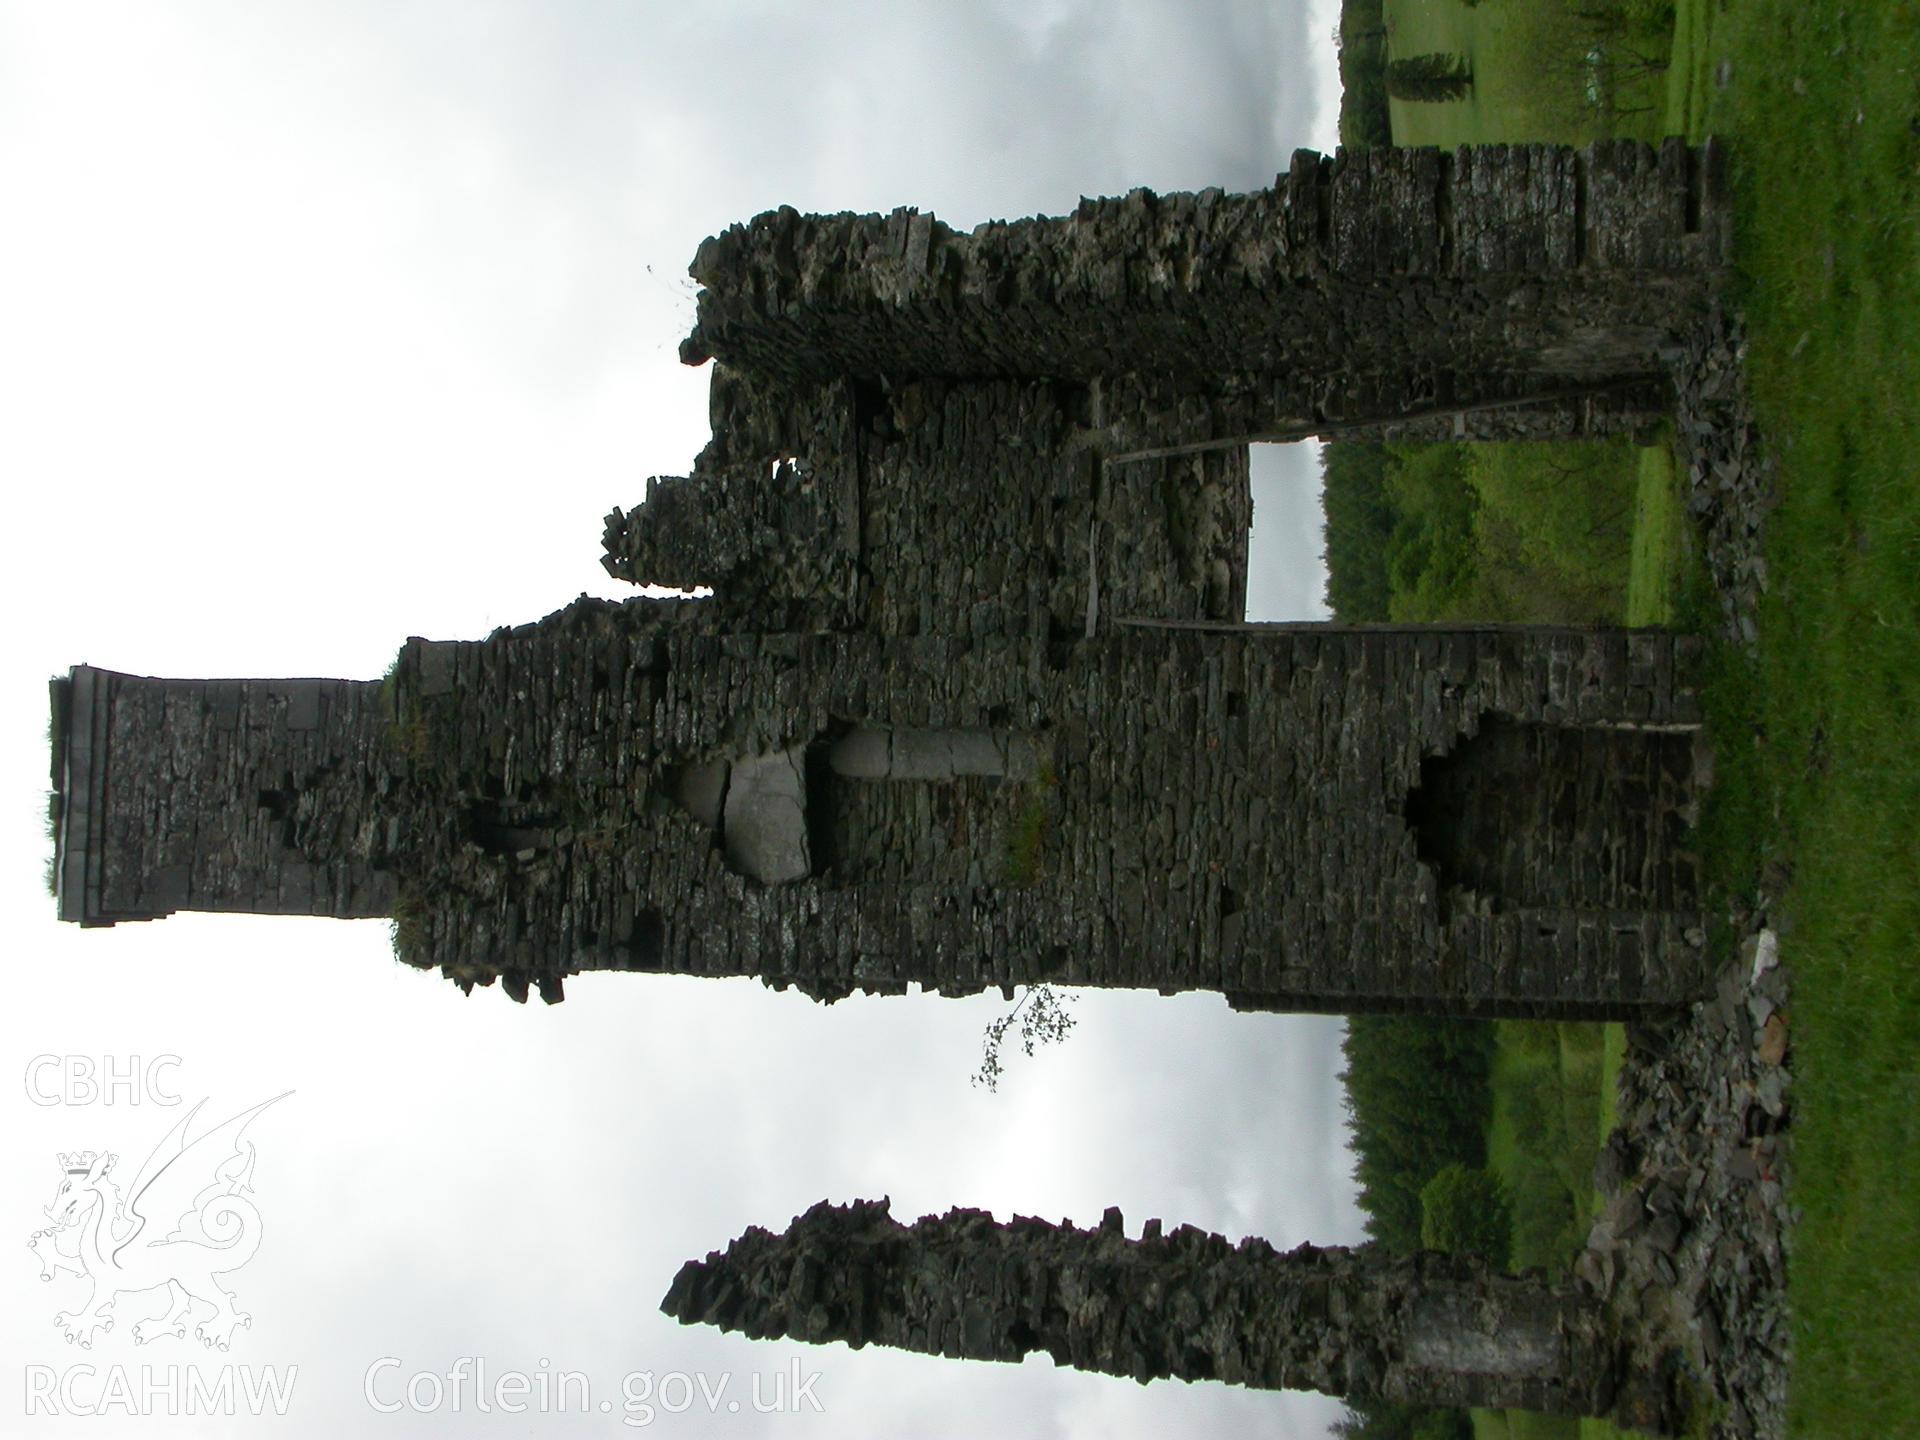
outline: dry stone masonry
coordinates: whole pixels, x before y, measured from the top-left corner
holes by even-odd
[[[82,666],[53,684],[53,776],[60,813],[56,882],[61,918],[96,924],[155,918],[178,909],[379,918],[394,913],[398,875],[388,860],[385,827],[371,793],[390,772],[389,723],[380,685],[336,680],[161,681]]]
[[[1593,1292],[1569,1281],[1495,1273],[1474,1259],[1429,1253],[1396,1257],[1377,1247],[1299,1247],[1286,1253],[1255,1237],[1235,1243],[1186,1225],[1168,1234],[1152,1219],[1139,1239],[1128,1238],[1116,1209],[1093,1231],[1022,1217],[1000,1224],[987,1212],[958,1209],[904,1225],[892,1218],[886,1201],[821,1202],[777,1235],[753,1226],[721,1251],[682,1266],[661,1306],[671,1316],[757,1337],[883,1345],[949,1357],[1014,1362],[1044,1351],[1055,1363],[1136,1380],[1216,1380],[1262,1388],[1310,1389],[1359,1401],[1518,1408],[1557,1414],[1615,1417],[1638,1425],[1667,1426],[1672,1408],[1656,1375],[1632,1368]]]
[[[1710,292],[1724,246],[1712,151],[1609,143],[1579,151],[1537,146],[1300,157],[1270,191],[1085,200],[1073,215],[954,231],[925,215],[764,216],[701,247],[699,319],[683,356],[712,366],[712,440],[687,477],[649,481],[644,503],[605,518],[604,565],[619,579],[714,589],[709,599],[586,600],[479,641],[408,640],[384,681],[165,681],[81,667],[54,684],[59,913],[90,925],[210,908],[393,918],[401,958],[524,999],[589,968],[754,976],[824,999],[920,986],[951,995],[1032,982],[1217,991],[1251,1008],[1631,1018],[1693,999],[1708,987],[1693,854],[1696,642],[1659,632],[1245,624],[1249,440],[1325,433],[1567,435],[1637,428],[1668,408],[1667,367]]]

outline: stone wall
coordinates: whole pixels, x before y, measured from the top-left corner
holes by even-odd
[[[1546,146],[1374,150],[1326,158],[1303,151],[1270,191],[1085,199],[1070,217],[987,223],[964,235],[919,211],[810,217],[783,208],[705,242],[691,269],[705,288],[684,359],[725,362],[803,384],[840,376],[1026,377],[1101,383],[1135,375],[1150,398],[1111,414],[1117,449],[1401,422],[1421,413],[1471,414],[1483,406],[1624,390],[1661,375],[1679,333],[1705,298],[1704,277],[1725,260],[1714,156],[1672,140],[1659,150],[1621,140],[1577,150]],[[1202,413],[1175,435],[1163,417],[1189,401]],[[1582,412],[1566,399],[1557,412],[1570,420]]]
[[[1082,634],[1103,613],[1182,619],[1239,619],[1244,610],[1247,533],[1252,510],[1245,444],[1133,464],[1103,465],[1091,425],[1087,387],[1038,383],[913,381],[891,385],[806,387],[793,403],[819,415],[819,424],[775,429],[750,412],[740,429],[720,433],[689,479],[650,480],[645,504],[607,517],[603,565],[618,578],[679,588],[710,585],[735,625],[756,630],[865,629],[888,634]],[[768,387],[716,369],[715,387],[732,392]]]
[[[1581,834],[1555,824],[1555,768],[1534,777],[1544,808],[1516,820],[1512,789],[1440,785],[1492,715],[1592,738],[1570,748],[1561,787],[1637,786],[1683,730],[1697,721],[1692,642],[1664,634],[1514,628],[1448,632],[1311,626],[1125,627],[1093,639],[718,634],[704,627],[718,614],[699,604],[581,602],[547,621],[477,643],[410,644],[395,675],[404,707],[431,737],[407,780],[418,807],[405,867],[420,901],[414,959],[483,983],[502,973],[519,989],[589,967],[754,975],[825,998],[916,984],[948,994],[1046,980],[1075,985],[1217,990],[1250,1007],[1349,1011],[1418,1005],[1465,1014],[1631,1015],[1695,995],[1705,963],[1681,808],[1691,802],[1691,765],[1664,790],[1638,790],[1592,834],[1632,833],[1633,881],[1558,892],[1508,880],[1564,865]],[[730,863],[724,828],[685,799],[682,775],[795,754],[813,859],[781,885]],[[837,741],[852,731],[1025,737],[1036,758],[1024,773],[859,778],[827,763]],[[1441,864],[1408,817],[1444,790],[1447,825],[1500,860],[1484,873]],[[481,843],[473,817],[525,843]]]
[[[158,918],[179,909],[361,917],[390,915],[396,898],[380,791],[390,782],[385,701],[379,682],[304,680],[177,681],[133,676],[82,666],[55,684],[55,784],[59,855],[56,878],[59,917],[87,924]]]
[[[1245,625],[1248,436],[1342,427],[1517,434],[1636,423],[1659,408],[1663,357],[1720,260],[1711,157],[1678,144],[1301,156],[1271,192],[1086,200],[1073,216],[952,231],[925,216],[764,216],[702,246],[700,319],[687,358],[714,355],[711,440],[685,479],[661,480],[603,528],[606,568],[633,581],[714,588],[708,601],[587,601],[478,642],[409,641],[388,683],[146,681],[81,669],[61,694],[62,913],[97,923],[184,907],[394,915],[401,956],[459,980],[558,998],[567,974],[613,968],[759,977],[822,998],[923,986],[949,995],[1027,983],[1213,990],[1246,1007],[1356,1011],[1414,1007],[1470,1015],[1630,1016],[1694,998],[1706,982],[1692,854],[1694,644],[1658,633]],[[883,735],[890,760],[881,770],[847,755]],[[933,747],[951,768],[900,760]]]
[[[1262,1239],[1228,1240],[1187,1226],[1164,1235],[1157,1219],[1131,1240],[1116,1209],[1093,1231],[1023,1217],[999,1224],[987,1212],[958,1210],[902,1226],[882,1201],[815,1205],[778,1236],[756,1227],[676,1275],[661,1308],[684,1323],[708,1323],[752,1337],[884,1345],[955,1358],[1014,1362],[1043,1351],[1056,1363],[1144,1382],[1167,1378],[1318,1391],[1358,1401],[1494,1407],[1660,1422],[1665,1408],[1638,1393],[1652,1378],[1623,1376],[1622,1355],[1592,1294],[1570,1283],[1493,1273],[1471,1260],[1432,1253],[1396,1257],[1376,1247],[1276,1249]]]
[[[1026,983],[1215,990],[1248,1007],[1353,1011],[1417,1006],[1463,1014],[1632,1015],[1697,994],[1705,965],[1682,812],[1692,799],[1690,753],[1672,738],[1697,720],[1690,641],[1665,634],[1542,630],[1400,631],[1313,626],[1125,627],[1092,639],[727,633],[704,602],[585,602],[482,642],[408,642],[388,684],[110,680],[111,697],[72,710],[108,724],[106,780],[67,791],[102,842],[65,850],[97,866],[93,920],[187,908],[397,915],[406,958],[462,980],[557,996],[566,974],[603,967],[758,977],[824,998],[917,985],[951,994]],[[792,756],[793,853],[776,874],[744,860],[734,782],[771,756]],[[1513,771],[1478,784],[1488,716],[1571,737],[1563,765],[1527,750],[1537,810],[1516,807]],[[951,769],[834,767],[835,746],[862,732],[941,748]],[[1625,797],[1585,831],[1556,823],[1568,786]],[[1533,883],[1561,871],[1616,841],[1621,858],[1588,887]],[[698,774],[720,787],[711,805],[690,798]],[[996,765],[955,759],[977,737]]]

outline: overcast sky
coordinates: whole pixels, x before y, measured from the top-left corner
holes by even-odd
[[[1337,1021],[1232,1015],[1217,997],[1085,994],[1068,1044],[1013,1066],[997,1096],[968,1085],[996,1000],[855,999],[827,1008],[747,982],[585,975],[558,1008],[522,1007],[396,965],[383,924],[188,916],[85,933],[56,923],[42,885],[47,677],[79,661],[153,675],[379,675],[407,634],[466,639],[614,587],[596,564],[601,515],[640,497],[648,473],[682,473],[705,440],[705,377],[674,358],[693,311],[685,267],[701,237],[764,209],[930,209],[952,223],[1070,210],[1082,193],[1269,185],[1295,147],[1333,141],[1332,0],[943,0],[939,3],[355,0],[0,0],[0,465],[11,633],[0,701],[0,890],[10,995],[0,1017],[11,1081],[4,1204],[24,1242],[57,1184],[56,1151],[111,1148],[132,1171],[186,1107],[33,1103],[24,1080],[35,1055],[181,1057],[163,1084],[212,1122],[291,1088],[255,1125],[263,1248],[230,1282],[255,1322],[225,1358],[169,1338],[135,1349],[124,1321],[81,1357],[50,1322],[85,1296],[71,1275],[44,1285],[24,1248],[0,1266],[0,1342],[18,1402],[35,1367],[299,1366],[286,1419],[229,1424],[286,1435],[619,1433],[626,1373],[732,1375],[717,1416],[655,1408],[652,1431],[736,1435],[1317,1435],[1337,1408],[1320,1399],[1076,1375],[1039,1360],[1015,1368],[749,1341],[667,1323],[655,1308],[679,1263],[819,1200],[890,1194],[902,1219],[957,1203],[1094,1223],[1105,1206],[1289,1244],[1357,1239],[1337,1082]],[[389,1355],[378,1393],[476,1356],[493,1372],[584,1371],[612,1415],[373,1413],[362,1396],[368,1366]],[[1318,496],[1309,452],[1261,455],[1252,611],[1275,619],[1320,613]],[[799,1360],[826,1415],[752,1415],[750,1384]],[[216,1433],[204,1420],[115,1414],[88,1433]]]

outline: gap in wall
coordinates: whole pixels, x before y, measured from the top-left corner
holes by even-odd
[[[1255,444],[1250,447],[1250,480],[1253,503],[1253,521],[1249,551],[1246,618],[1251,621],[1323,620],[1330,617],[1325,602],[1324,522],[1319,442],[1307,441],[1288,444]]]

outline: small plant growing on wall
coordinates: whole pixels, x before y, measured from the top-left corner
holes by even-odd
[[[396,894],[390,922],[390,941],[395,958],[418,967],[427,964],[430,937],[424,898],[417,890],[404,886]]]
[[[1033,884],[1042,873],[1045,852],[1052,824],[1052,811],[1058,786],[1057,778],[1050,765],[1043,765],[1038,775],[1030,782],[1014,791],[1016,798],[1007,838],[1006,881],[1013,886]]]

